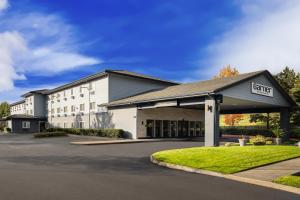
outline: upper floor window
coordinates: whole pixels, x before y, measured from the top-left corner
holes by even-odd
[[[80,93],[82,93],[83,89],[84,88],[80,86],[79,89]]]
[[[64,110],[65,113],[68,112],[68,107],[66,106],[65,105]]]
[[[75,112],[75,106],[73,104],[71,107],[71,112]]]
[[[91,102],[90,105],[90,110],[95,110],[95,102]]]
[[[60,113],[60,108],[57,108],[57,113]]]
[[[71,90],[71,95],[73,95],[73,87]]]
[[[66,97],[66,89],[63,93],[64,97]]]
[[[89,85],[89,90],[93,90],[93,82],[90,82]]]
[[[85,108],[84,104],[80,104],[80,111],[84,111],[85,110],[84,106]]]

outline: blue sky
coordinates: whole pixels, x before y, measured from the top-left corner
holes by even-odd
[[[298,20],[300,8],[299,1],[268,0],[264,1],[236,0],[231,1],[209,0],[153,0],[149,1],[133,0],[87,0],[83,1],[75,0],[0,0],[0,54],[0,69],[3,73],[0,77],[0,101],[7,100],[11,102],[18,99],[20,94],[32,89],[47,88],[56,86],[108,68],[113,69],[125,69],[152,75],[167,79],[185,82],[211,78],[221,67],[230,64],[236,67],[242,72],[265,69],[275,73],[286,65],[293,66],[298,72],[300,62],[299,58],[295,58],[300,51]]]

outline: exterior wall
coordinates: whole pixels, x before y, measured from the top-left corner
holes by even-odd
[[[12,122],[12,132],[15,133],[35,133],[39,132],[39,124],[40,120],[34,119],[13,119],[11,120]],[[22,126],[22,122],[24,121],[29,121],[30,123],[30,128],[26,129],[23,129]]]
[[[11,115],[21,114],[25,114],[26,113],[25,104],[26,103],[21,103],[10,107],[10,111]]]
[[[8,128],[12,128],[12,120],[8,120],[7,119],[6,124]]]
[[[89,128],[89,115],[87,114],[78,114],[74,116],[65,116],[50,118],[49,122],[53,127],[66,128],[79,128],[80,126],[80,122],[83,122],[83,127],[81,128]],[[114,128],[114,124],[112,122],[110,114],[106,112],[101,112],[103,113],[91,113],[90,118],[90,128]]]
[[[122,75],[110,74],[109,77],[109,101],[113,101],[119,99],[131,96],[154,89],[163,88],[171,85],[170,83],[166,83],[150,80],[138,78],[123,76]]]
[[[221,92],[224,96],[235,98],[242,99],[264,103],[270,104],[272,105],[285,107],[286,106],[290,106],[278,89],[274,87],[274,86],[264,75],[260,75],[260,76],[255,77],[230,88],[226,89]],[[263,96],[261,95],[251,93],[251,82],[259,83],[268,86],[273,87],[273,92],[274,97]]]
[[[164,107],[162,108],[154,108],[148,109],[138,110],[137,115],[137,137],[146,137],[146,128],[145,124],[147,119],[156,120],[173,120],[177,121],[181,120],[194,121],[200,121],[204,122],[204,111],[202,110],[189,109],[170,107]]]
[[[34,100],[33,109],[33,116],[38,117],[46,117],[47,115],[46,101],[46,96],[41,94],[34,94],[33,96]]]
[[[111,128],[122,129],[124,130],[127,138],[137,139],[137,109],[134,105],[134,107],[120,108],[114,109],[110,109],[108,112],[109,115],[111,120],[111,124],[112,124]]]
[[[33,115],[34,111],[33,112],[34,108],[34,97],[35,96],[31,95],[25,98],[25,114],[28,115]]]
[[[75,121],[76,117],[81,116],[84,120],[85,124],[88,124],[88,120],[85,120],[86,116],[88,116],[89,110],[89,102],[94,103],[95,103],[95,108],[91,110],[92,115],[98,115],[102,114],[98,112],[98,107],[97,105],[109,102],[108,101],[108,77],[103,77],[93,81],[70,88],[48,95],[48,100],[47,104],[48,110],[48,122],[54,126],[56,125],[54,124],[59,122],[64,123],[61,120],[65,121],[70,124]],[[80,104],[84,104],[84,109],[80,111]],[[90,85],[91,83],[90,98],[90,102],[89,99],[89,89]],[[73,112],[71,109],[74,105],[75,109]],[[67,109],[65,113],[65,109],[64,111],[65,106]],[[85,87],[80,90],[80,87]]]

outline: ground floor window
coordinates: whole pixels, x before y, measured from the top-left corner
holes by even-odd
[[[28,121],[22,121],[22,128],[25,129],[29,129],[30,127],[30,122]]]
[[[65,122],[63,125],[64,128],[68,128],[68,124]]]
[[[80,122],[79,123],[79,128],[84,128],[84,122],[82,121]]]
[[[153,137],[158,138],[163,137],[167,138],[168,137],[196,137],[203,136],[202,131],[202,124],[200,121],[196,121],[178,120],[179,121],[173,120],[155,120],[149,119],[147,120],[146,121],[146,136],[149,137]]]

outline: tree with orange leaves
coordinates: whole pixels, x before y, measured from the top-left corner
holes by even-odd
[[[217,76],[213,77],[215,78],[219,78],[230,77],[239,75],[239,73],[237,69],[233,67],[233,69],[230,65],[226,65],[228,66],[222,68]],[[243,115],[241,114],[228,114],[224,116],[224,122],[226,125],[233,126],[237,123],[243,119]]]
[[[239,73],[237,69],[233,67],[232,69],[230,65],[226,65],[228,66],[222,68],[217,76],[214,76],[214,78],[219,78],[230,77],[239,75]]]

